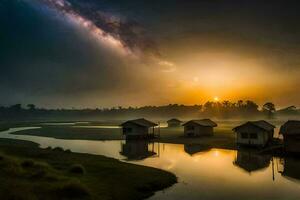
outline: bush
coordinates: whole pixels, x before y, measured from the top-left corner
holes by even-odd
[[[34,166],[35,164],[36,163],[32,160],[26,160],[22,162],[21,165],[23,168],[30,168]]]
[[[90,194],[87,188],[79,182],[77,181],[72,181],[74,182],[69,182],[59,187],[56,191],[58,195],[64,198],[80,198],[78,199],[83,198],[89,196]]]
[[[40,169],[36,171],[31,175],[31,178],[36,179],[41,179],[46,177],[47,173],[48,172],[44,169]]]
[[[77,174],[84,174],[85,172],[85,170],[83,166],[79,164],[74,164],[76,165],[73,165],[70,167],[69,172]]]
[[[45,150],[52,150],[52,149],[49,145],[46,149],[45,147]]]
[[[58,151],[63,152],[64,151],[63,148],[59,147],[55,147],[54,149],[53,147],[53,151]]]
[[[67,153],[71,153],[71,151],[72,150],[68,149],[64,151]]]

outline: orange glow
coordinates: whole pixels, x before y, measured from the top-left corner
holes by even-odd
[[[214,101],[217,102],[219,101],[219,97],[214,97]]]

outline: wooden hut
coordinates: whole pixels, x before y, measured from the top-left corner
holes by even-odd
[[[217,126],[217,124],[211,120],[209,119],[204,119],[200,120],[191,120],[183,124],[184,128],[184,136],[204,136],[213,135],[213,128]]]
[[[250,121],[243,124],[234,128],[233,130],[237,135],[236,141],[238,145],[259,146],[263,147],[269,142],[273,139],[274,132],[275,126],[263,120],[258,120],[260,121]]]
[[[126,137],[126,139],[142,139],[153,138],[155,135],[155,131],[154,127],[159,125],[155,123],[147,120],[143,118],[139,119],[131,120],[125,122],[119,126],[122,126],[123,135],[127,136]]]
[[[174,118],[171,119],[167,121],[168,127],[179,127],[180,126],[182,122],[178,119]]]
[[[284,143],[284,147],[287,152],[296,153],[300,153],[300,121],[292,120],[290,120],[285,123],[285,124],[281,126],[280,131],[279,133],[283,135]]]

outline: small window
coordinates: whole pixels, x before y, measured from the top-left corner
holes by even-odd
[[[194,126],[187,126],[187,130],[190,131],[194,130]]]
[[[246,133],[241,133],[241,137],[244,139],[247,139],[248,138],[248,134]]]
[[[258,137],[257,133],[251,133],[250,136],[251,139],[257,139]]]

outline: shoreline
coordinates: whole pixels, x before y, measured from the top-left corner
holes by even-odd
[[[231,128],[236,125],[231,122],[228,123],[223,124],[216,128],[213,136],[187,137],[183,137],[183,131],[182,127],[172,128],[160,128],[160,138],[156,138],[148,140],[150,142],[156,142],[172,144],[193,145],[200,145],[204,148],[217,148],[221,149],[234,150],[249,149],[252,151],[260,152],[262,149],[242,147],[237,146],[236,141],[236,137]],[[87,126],[82,127],[65,125],[42,125],[41,128],[37,129],[21,130],[10,134],[17,135],[26,135],[33,136],[46,137],[58,139],[75,140],[107,141],[120,140],[124,140],[123,136],[120,129],[116,128],[104,128],[100,126],[96,128]],[[25,123],[26,126],[32,125],[36,125],[36,123]],[[16,127],[22,126],[23,125],[18,123]],[[10,127],[14,127],[12,123]],[[276,144],[272,144],[273,146]]]
[[[7,157],[22,163],[29,160],[34,163],[45,163],[41,165],[48,166],[45,173],[53,172],[55,175],[63,176],[62,180],[80,182],[80,187],[87,188],[89,193],[86,199],[144,199],[154,195],[155,192],[168,188],[177,183],[177,178],[173,173],[156,168],[138,165],[130,163],[122,162],[116,159],[103,156],[80,153],[75,153],[68,150],[64,150],[60,148],[49,148],[43,149],[39,147],[37,143],[23,140],[0,138],[0,149],[1,155],[5,161]],[[69,167],[73,165],[79,165],[87,172],[83,175],[71,174],[67,172]],[[21,184],[18,179],[24,178],[23,182],[29,181],[27,185],[33,190],[34,190],[35,185],[30,183],[30,179],[20,177],[15,179],[13,173],[11,178],[9,172],[5,175],[17,185]],[[54,189],[59,182],[47,182],[41,176],[41,184],[46,184],[45,189],[50,184]],[[118,193],[112,191],[118,190],[119,186],[123,188]],[[0,196],[5,195],[1,192],[2,190],[0,186]],[[0,162],[0,169],[1,165],[2,160]],[[124,178],[124,173],[127,174]]]

